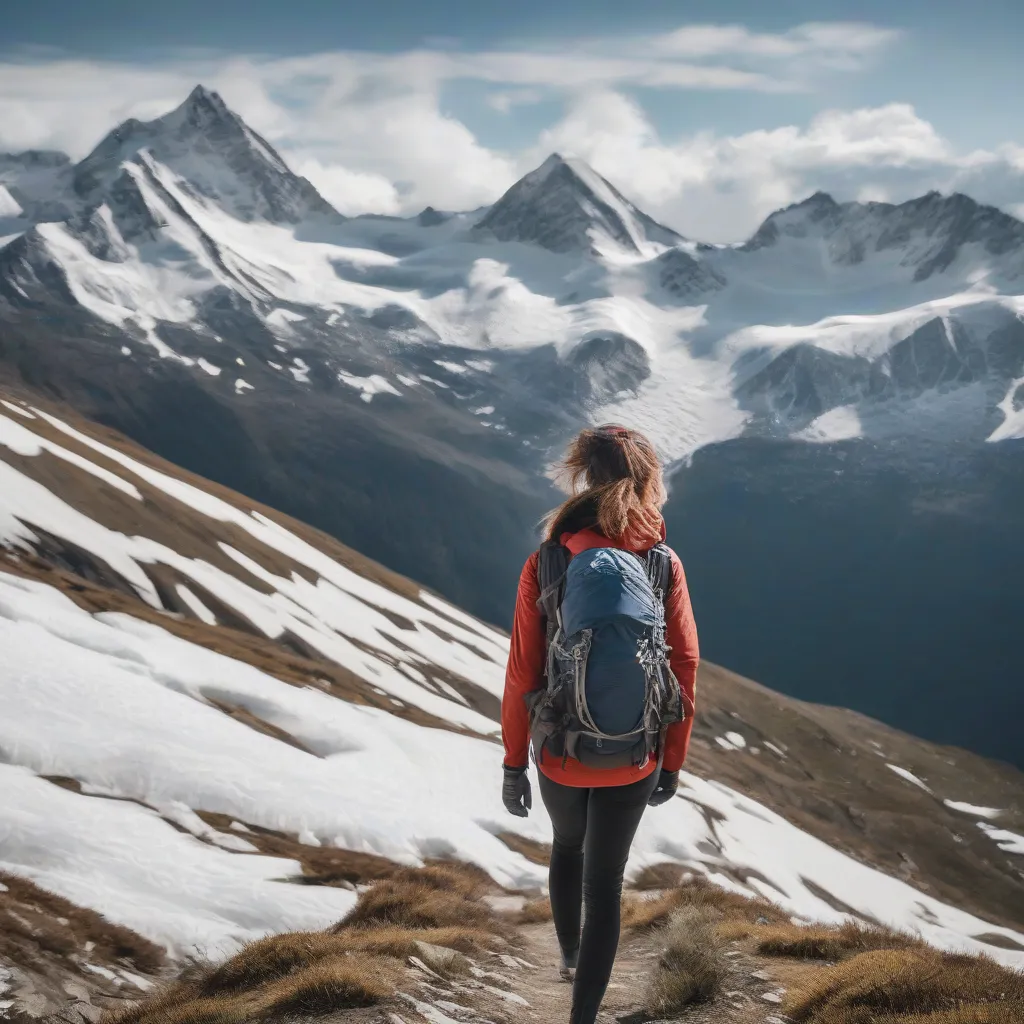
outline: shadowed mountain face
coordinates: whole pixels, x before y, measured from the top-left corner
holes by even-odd
[[[1024,555],[1018,516],[1024,500],[1024,444],[942,447],[913,452],[854,441],[832,446],[739,439],[700,451],[690,466],[676,473],[665,518],[687,567],[704,653],[800,698],[853,707],[935,741],[962,745],[1020,765],[1024,693],[1009,682],[1020,675],[1019,638]]]
[[[1018,500],[1024,418],[1024,223],[967,197],[928,195],[904,204],[842,203],[821,194],[772,215],[745,245],[722,248],[688,241],[652,219],[585,163],[555,154],[485,209],[463,213],[426,210],[416,217],[342,217],[218,96],[199,86],[180,107],[155,121],[120,124],[78,165],[56,152],[0,155],[0,359],[5,373],[128,435],[175,462],[312,523],[498,624],[509,624],[516,579],[542,513],[557,500],[546,471],[569,436],[587,421],[621,420],[645,429],[679,472],[668,516],[692,571],[704,642],[718,659],[793,692],[863,708],[903,725],[1019,760],[1005,730],[984,728],[984,715],[1007,716],[1015,651],[1009,624],[1024,616],[1024,592],[1011,585],[1023,542],[1003,521]],[[934,687],[959,687],[971,664],[983,682],[969,712],[932,715]],[[832,648],[844,651],[837,670],[821,681]]]

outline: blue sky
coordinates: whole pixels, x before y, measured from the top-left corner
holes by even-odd
[[[666,0],[530,0],[504,4],[465,0],[381,0],[361,4],[289,0],[183,0],[155,6],[117,0],[34,0],[5,12],[0,52],[0,150],[53,145],[80,157],[104,132],[126,116],[152,117],[177,104],[197,79],[213,87],[344,211],[410,212],[419,205],[473,206],[490,200],[553,147],[582,156],[649,211],[691,234],[717,239],[741,237],[770,209],[823,186],[843,198],[903,198],[928,188],[959,188],[1016,211],[1024,209],[1024,113],[1019,45],[1024,36],[1024,4],[990,0],[968,4],[946,0],[673,3]]]

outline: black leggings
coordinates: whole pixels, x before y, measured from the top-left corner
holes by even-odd
[[[553,842],[550,863],[549,890],[555,928],[565,963],[576,968],[570,1024],[593,1024],[608,985],[619,941],[621,892],[624,872],[632,840],[659,776],[656,770],[651,776],[632,784],[588,789],[565,786],[539,774],[540,793],[553,824]],[[586,908],[581,936],[581,915]]]

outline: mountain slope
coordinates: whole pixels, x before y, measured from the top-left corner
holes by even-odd
[[[163,462],[115,434],[26,393],[7,389],[0,411],[0,647],[5,665],[0,746],[5,799],[0,814],[0,870],[24,877],[178,955],[194,945],[225,951],[265,930],[319,927],[339,918],[353,902],[346,885],[400,863],[452,855],[481,866],[503,885],[532,887],[544,880],[534,856],[549,836],[544,810],[515,821],[501,811],[497,710],[508,640],[502,634],[316,531]],[[938,944],[983,949],[1011,963],[1023,957],[1020,842],[1024,788],[1019,772],[961,751],[934,747],[852,713],[800,704],[709,665],[703,667],[693,755],[679,800],[644,819],[630,870],[669,859],[724,885],[767,895],[806,919],[839,920],[846,911],[918,930]]]

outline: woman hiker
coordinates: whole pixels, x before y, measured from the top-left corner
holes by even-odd
[[[502,708],[504,759],[503,801],[510,814],[526,816],[533,803],[527,768],[531,740],[542,798],[554,827],[548,885],[554,924],[562,956],[562,977],[573,982],[571,1024],[593,1024],[609,981],[619,939],[621,889],[630,847],[645,808],[667,802],[675,793],[693,722],[698,641],[683,568],[676,554],[664,544],[665,526],[660,510],[666,499],[661,467],[651,442],[636,430],[610,425],[582,431],[570,446],[562,467],[573,495],[545,519],[547,542],[527,560],[520,578]]]

